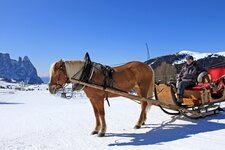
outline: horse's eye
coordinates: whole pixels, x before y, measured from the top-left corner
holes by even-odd
[[[54,69],[54,71],[56,71],[60,68],[56,66]]]

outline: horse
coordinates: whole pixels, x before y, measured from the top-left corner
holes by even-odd
[[[136,61],[132,61],[123,65],[111,68],[111,72],[113,88],[119,89],[124,91],[128,93],[129,92],[134,89],[139,97],[152,98],[154,90],[154,73],[152,68],[146,64],[141,62]],[[86,61],[76,60],[64,60],[62,59],[53,63],[50,68],[50,79],[49,83],[48,88],[51,94],[56,94],[59,89],[63,88],[66,83],[72,83],[71,79],[72,79],[75,75],[77,79],[80,79],[85,67]],[[102,137],[105,136],[106,131],[105,110],[104,105],[104,101],[105,97],[117,97],[121,95],[119,95],[108,93],[102,90],[92,88],[85,86],[81,86],[83,91],[85,92],[90,101],[92,105],[95,117],[96,123],[94,130],[91,133],[92,135],[97,134],[98,137]],[[105,69],[101,69],[106,67],[101,64],[97,63],[92,63],[88,78],[86,82],[97,83],[107,83],[105,85],[109,86],[109,82],[106,78]],[[141,106],[141,110],[139,118],[134,128],[137,129],[141,128],[142,125],[144,125],[147,118],[146,115],[147,109],[148,111],[152,104],[145,101],[140,101]],[[81,90],[81,88],[78,89]]]

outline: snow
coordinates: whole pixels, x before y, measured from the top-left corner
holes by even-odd
[[[148,149],[163,150],[161,149],[171,150],[175,149],[182,150],[200,150],[223,149],[225,145],[225,113],[223,113],[202,119],[196,120],[190,120],[180,116],[170,116],[163,113],[158,107],[153,106],[148,113],[148,119],[145,125],[140,129],[132,129],[139,116],[140,106],[132,101],[121,97],[110,99],[111,108],[105,103],[107,127],[107,132],[105,137],[100,138],[95,135],[90,134],[94,128],[95,120],[91,105],[88,99],[82,94],[79,95],[69,100],[56,96],[51,95],[46,89],[45,91],[46,86],[41,86],[41,90],[27,91],[16,91],[12,89],[1,89],[5,92],[0,92],[0,149],[3,150],[144,150]],[[221,107],[225,107],[223,103]],[[14,91],[13,93],[9,91]]]

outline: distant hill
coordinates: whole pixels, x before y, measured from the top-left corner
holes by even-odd
[[[37,75],[37,73],[36,69],[31,62],[27,56],[26,56],[22,59],[23,58],[19,57],[18,61],[10,58],[10,55],[7,53],[0,53],[0,78],[4,78],[7,81],[14,81],[18,82],[22,81],[26,82],[30,84],[39,84],[43,83],[42,79]]]
[[[171,79],[174,79],[176,74],[178,74],[180,71],[182,67],[185,62],[185,57],[188,55],[192,55],[199,66],[203,67],[203,68],[207,69],[211,67],[225,67],[225,52],[214,53],[203,53],[188,51],[182,51],[175,54],[166,55],[151,59],[145,62],[146,63],[150,65],[151,65],[155,72],[156,76],[156,80],[162,80],[165,82],[166,82]]]
[[[167,55],[158,57],[151,59],[150,59],[145,63],[149,64],[155,69],[163,63],[161,62],[165,62],[169,64],[174,65],[177,69],[177,71],[178,73],[185,62],[185,57],[188,55],[192,55],[197,63],[199,65],[207,69],[207,68],[212,67],[217,67],[224,66],[225,68],[225,52],[221,52],[213,54],[214,53],[203,53],[188,51],[182,51],[175,54]]]

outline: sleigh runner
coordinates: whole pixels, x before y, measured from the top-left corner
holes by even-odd
[[[135,128],[140,128],[143,123],[144,125],[146,118],[146,108],[152,105],[158,106],[166,113],[172,115],[181,115],[193,119],[200,118],[217,113],[223,109],[220,107],[219,103],[225,101],[225,68],[218,68],[209,70],[208,73],[211,77],[210,81],[200,83],[195,87],[185,90],[185,96],[183,105],[177,105],[176,90],[173,84],[166,85],[166,84],[154,84],[154,75],[152,68],[141,62],[131,62],[124,65],[113,68],[96,63],[91,62],[89,55],[87,53],[84,61],[65,61],[61,60],[53,64],[51,68],[51,77],[49,87],[49,91],[54,95],[59,89],[63,88],[66,83],[73,83],[74,87],[74,90],[79,90],[83,89],[87,96],[90,100],[93,107],[96,119],[96,126],[92,134],[98,134],[98,136],[104,136],[106,130],[104,106],[104,98],[122,96],[141,104],[141,114]],[[137,95],[130,94],[131,89],[135,89]]]

